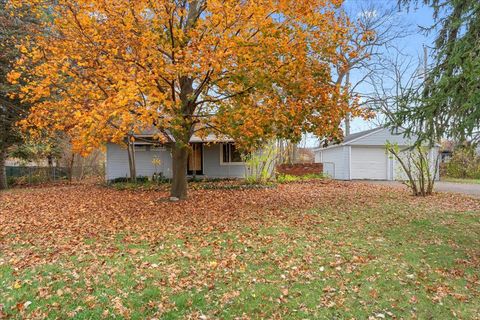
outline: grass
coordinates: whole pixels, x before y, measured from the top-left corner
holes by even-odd
[[[447,177],[447,178],[442,179],[442,181],[458,183],[476,184],[480,184],[480,179],[476,179],[460,178],[451,178]]]
[[[17,241],[5,241],[0,250],[0,313],[15,318],[63,318],[92,319],[113,317],[135,319],[155,318],[170,319],[188,318],[231,319],[245,318],[322,319],[414,318],[423,319],[473,319],[480,317],[480,216],[479,211],[445,204],[451,198],[433,198],[419,202],[405,194],[400,197],[385,189],[377,189],[378,198],[367,197],[368,193],[355,196],[349,191],[339,191],[341,187],[332,190],[322,187],[323,199],[340,199],[332,203],[312,201],[304,206],[279,206],[272,211],[265,205],[255,214],[237,217],[219,224],[202,224],[200,220],[179,232],[173,228],[159,231],[152,239],[130,227],[110,234],[83,235],[73,254],[55,252],[67,249],[57,245],[56,240],[44,235],[43,248],[28,246],[28,234],[9,234]],[[294,193],[299,188],[304,191],[319,188],[314,184],[298,186],[291,182],[281,190],[258,190],[256,194]],[[122,191],[108,190],[116,197],[134,197]],[[340,205],[349,194],[352,200],[346,205]],[[24,266],[15,259],[30,259]],[[377,187],[361,185],[350,189],[371,188]],[[44,251],[50,243],[52,251]],[[69,234],[75,240],[78,234]]]
[[[320,180],[328,178],[325,175],[321,174],[315,174],[295,175],[283,174],[279,174],[276,178],[277,182],[280,183],[286,183],[293,182],[306,181],[319,179]]]

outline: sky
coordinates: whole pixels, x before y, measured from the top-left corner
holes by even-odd
[[[398,12],[399,19],[405,23],[405,26],[411,28],[411,34],[404,38],[396,40],[394,44],[401,49],[403,53],[408,55],[415,59],[420,56],[423,56],[423,44],[431,48],[435,34],[433,33],[426,35],[419,27],[430,27],[433,23],[433,12],[431,8],[427,6],[418,6],[417,8],[413,7],[408,10],[404,9]],[[360,12],[359,7],[370,7],[370,5],[388,8],[397,6],[397,0],[346,0],[344,3],[345,9]],[[351,124],[351,133],[367,130],[377,126],[377,122],[373,121],[365,121],[361,119],[354,119]],[[365,84],[358,88],[363,92],[369,92],[372,88]],[[356,75],[358,77],[361,75]]]
[[[405,27],[411,29],[409,35],[401,39],[395,40],[394,45],[401,49],[402,53],[416,59],[423,56],[423,46],[426,45],[429,52],[432,53],[428,48],[432,46],[435,35],[434,33],[426,34],[422,31],[420,27],[429,27],[434,23],[433,18],[433,11],[430,7],[420,5],[416,7],[412,6],[409,10],[403,9],[397,12],[398,17],[405,25]],[[360,14],[362,8],[380,8],[378,9],[397,8],[397,0],[345,0],[343,4],[346,10],[352,16]],[[368,121],[356,118],[351,121],[351,133],[367,130],[378,126],[378,120]],[[318,140],[314,137],[309,137],[304,140],[302,144],[309,147],[314,147],[318,146]],[[373,91],[371,85],[365,83],[358,87],[358,91],[366,93]],[[351,73],[352,83],[363,76],[359,73]]]

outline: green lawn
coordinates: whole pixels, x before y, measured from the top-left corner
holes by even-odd
[[[63,318],[92,319],[112,317],[138,319],[248,319],[271,318],[294,319],[378,319],[388,318],[449,319],[454,318],[471,319],[480,318],[480,205],[478,201],[451,195],[440,195],[425,199],[415,199],[402,191],[360,184],[322,183],[283,184],[274,190],[195,191],[188,202],[176,204],[156,200],[159,193],[111,190],[100,187],[78,187],[5,193],[0,204],[0,224],[5,227],[0,233],[0,315],[16,318]],[[58,192],[58,197],[48,200],[44,195]]]
[[[480,179],[472,179],[454,178],[450,178],[446,177],[448,178],[442,178],[442,181],[444,181],[458,183],[463,183],[476,184],[480,184]]]

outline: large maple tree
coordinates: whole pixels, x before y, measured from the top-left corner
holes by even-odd
[[[338,86],[331,80],[331,67],[339,64],[338,49],[357,54],[347,46],[348,21],[340,12],[341,0],[139,0],[25,0],[16,2],[16,6],[28,6],[43,18],[44,24],[35,37],[35,45],[25,42],[22,47],[23,61],[36,64],[35,68],[22,68],[22,60],[10,78],[24,77],[28,84],[23,87],[21,97],[35,105],[24,126],[69,132],[76,148],[87,152],[107,140],[121,143],[127,135],[152,126],[169,135],[159,135],[159,140],[171,136],[173,177],[171,195],[184,199],[187,194],[186,172],[190,137],[199,129],[201,134],[211,131],[231,136],[245,149],[257,146],[263,141],[274,138],[298,139],[302,132],[313,132],[322,136],[338,136],[340,120],[348,113],[358,115],[361,111],[347,103]]]

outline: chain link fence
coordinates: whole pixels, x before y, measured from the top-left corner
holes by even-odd
[[[98,177],[103,178],[104,176],[105,169],[103,165],[96,166],[61,167],[54,166],[50,167],[20,166],[7,166],[6,169],[7,182],[9,186],[32,184],[38,184],[47,182],[64,181],[79,181],[87,178]]]

